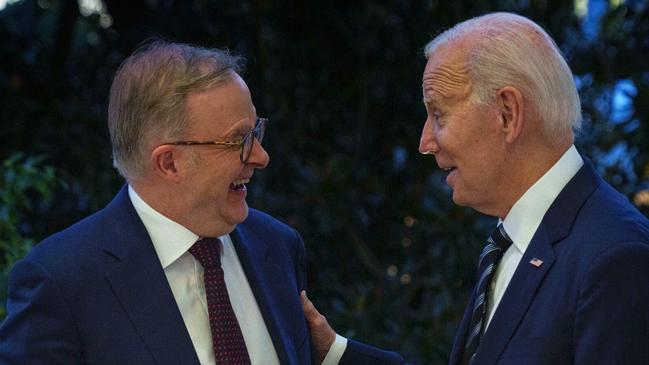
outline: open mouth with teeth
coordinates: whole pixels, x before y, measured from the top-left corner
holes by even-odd
[[[442,170],[446,172],[450,172],[454,170],[456,168],[454,167],[445,167],[447,168],[442,168]]]
[[[245,184],[249,182],[249,179],[245,178],[247,179],[241,179],[233,181],[228,188],[232,191],[246,191],[246,186]]]

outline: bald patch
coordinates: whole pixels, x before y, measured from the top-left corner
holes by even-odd
[[[464,98],[470,95],[471,89],[471,80],[469,76],[469,71],[468,67],[451,64],[443,64],[445,65],[435,66],[430,69],[426,69],[423,75],[423,91],[425,100],[429,100],[432,94],[438,94],[445,98]]]

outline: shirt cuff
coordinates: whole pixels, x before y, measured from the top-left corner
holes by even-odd
[[[346,338],[336,334],[335,340],[332,344],[325,358],[322,363],[322,365],[338,365],[346,349],[348,340]]]

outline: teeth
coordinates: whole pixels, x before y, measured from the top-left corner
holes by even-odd
[[[236,186],[248,183],[251,180],[249,179],[241,179],[239,180],[235,180],[232,184]]]
[[[454,168],[450,167],[446,167],[448,168],[443,168],[444,171],[448,172],[452,170]]]

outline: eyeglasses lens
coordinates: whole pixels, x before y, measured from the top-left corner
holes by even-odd
[[[261,144],[263,140],[265,132],[266,126],[266,119],[260,118],[257,123],[254,129],[245,135],[241,155],[241,160],[245,163],[248,159],[251,153],[255,138]]]

